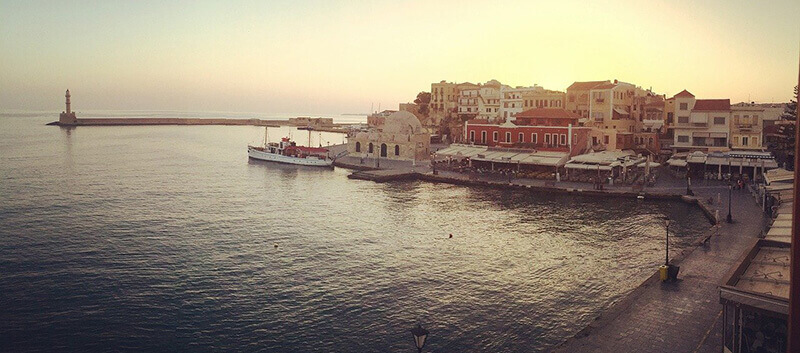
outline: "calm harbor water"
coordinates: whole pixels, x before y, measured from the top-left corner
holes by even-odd
[[[381,184],[346,179],[348,171],[287,166],[247,160],[246,145],[263,139],[263,129],[251,127],[192,126],[60,128],[43,125],[56,119],[56,113],[0,113],[0,351],[141,351],[414,352],[409,329],[419,322],[430,331],[429,352],[543,352],[573,335],[609,305],[636,286],[663,261],[664,229],[659,217],[670,216],[678,249],[709,227],[699,210],[681,203],[571,197],[415,182]],[[312,142],[341,142],[341,134],[313,135]],[[269,130],[274,140],[292,130]],[[307,133],[294,130],[296,140],[306,142]]]

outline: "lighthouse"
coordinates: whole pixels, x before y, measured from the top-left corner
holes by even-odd
[[[70,114],[71,113],[71,109],[70,104],[71,106],[70,98],[71,96],[68,88],[66,91],[65,98],[66,96],[66,114]]]
[[[71,111],[71,95],[69,90],[67,89],[65,94],[66,102],[65,101],[66,106],[66,110],[61,113],[59,119],[59,125],[76,125],[77,121],[76,114]]]

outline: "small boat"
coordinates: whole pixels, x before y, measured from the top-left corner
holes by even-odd
[[[282,138],[281,143],[269,143],[265,135],[265,146],[252,146],[248,145],[248,154],[249,158],[260,160],[290,164],[309,166],[332,167],[333,161],[328,154],[328,149],[320,147],[319,148],[313,147],[298,146],[287,137]]]

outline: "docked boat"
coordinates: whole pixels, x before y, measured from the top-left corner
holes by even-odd
[[[328,149],[322,148],[299,146],[288,138],[284,137],[279,143],[267,143],[263,146],[248,146],[248,154],[249,158],[267,161],[299,165],[309,166],[332,167],[333,161],[328,155]]]

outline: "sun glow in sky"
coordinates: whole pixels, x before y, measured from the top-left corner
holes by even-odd
[[[561,91],[574,81],[617,79],[670,95],[686,88],[700,98],[729,98],[733,101],[788,101],[797,82],[800,47],[800,1],[524,1],[518,2],[412,1],[0,1],[0,109],[62,110],[64,89],[71,88],[75,110],[106,109],[216,111],[322,114],[368,112],[371,105],[394,108],[440,80],[482,82],[493,78],[511,86],[536,84]]]

